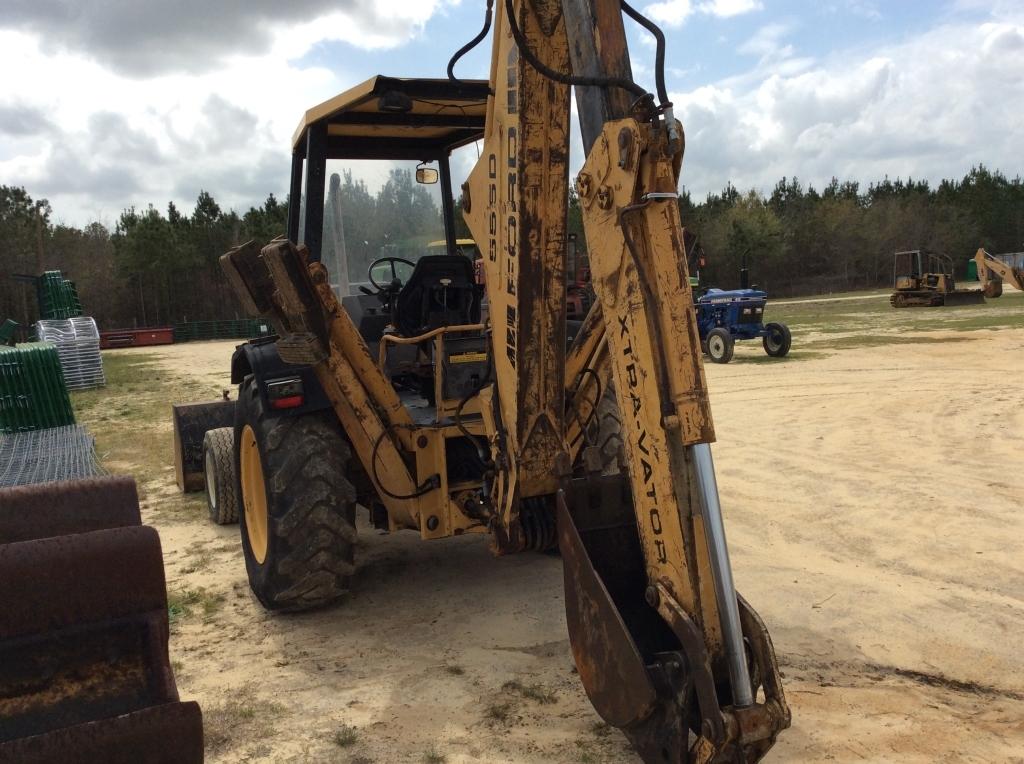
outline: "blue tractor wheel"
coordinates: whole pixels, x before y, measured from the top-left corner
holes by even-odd
[[[766,333],[763,338],[763,344],[766,354],[772,357],[783,357],[787,355],[790,350],[792,341],[790,330],[785,324],[777,323],[769,323],[765,325]]]
[[[729,331],[724,328],[719,327],[710,330],[705,341],[708,355],[713,362],[722,364],[729,363],[733,357],[735,340]]]

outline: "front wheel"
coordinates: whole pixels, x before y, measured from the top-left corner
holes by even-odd
[[[209,517],[214,524],[223,525],[238,522],[238,502],[237,483],[234,466],[234,430],[230,426],[207,431],[204,436],[203,448],[204,478]]]
[[[735,340],[729,331],[723,328],[715,328],[709,331],[706,341],[707,351],[710,358],[713,362],[722,364],[729,363],[733,357]]]
[[[256,382],[251,376],[242,383],[236,408],[235,441],[236,472],[241,503],[240,522],[242,546],[250,585],[258,600],[269,610],[300,611],[328,604],[346,593],[354,565],[356,491],[346,475],[351,450],[332,412],[271,417],[266,415]]]
[[[779,323],[769,323],[765,327],[767,333],[763,338],[763,344],[766,354],[772,357],[783,357],[787,355],[790,350],[792,341],[790,330],[786,325]]]

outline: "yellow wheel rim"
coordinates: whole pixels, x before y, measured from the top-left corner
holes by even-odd
[[[240,445],[240,475],[247,536],[252,554],[258,563],[262,564],[266,558],[268,541],[268,512],[263,470],[256,436],[251,426],[246,425],[242,433]]]

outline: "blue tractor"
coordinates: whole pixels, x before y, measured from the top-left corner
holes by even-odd
[[[735,341],[762,338],[765,351],[771,357],[783,357],[789,352],[791,345],[791,332],[784,323],[762,323],[768,293],[757,289],[725,290],[710,288],[697,301],[697,314],[699,333],[703,348],[712,361],[718,363],[728,363],[733,357]]]

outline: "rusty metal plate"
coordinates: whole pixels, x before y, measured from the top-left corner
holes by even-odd
[[[230,400],[219,400],[207,402],[172,405],[172,412],[174,439],[174,458],[176,482],[182,492],[201,491],[204,487],[202,447],[204,436],[208,430],[234,426],[235,402]]]
[[[655,705],[657,697],[644,662],[616,605],[593,565],[566,504],[564,493],[559,491],[557,497],[557,521],[560,552],[563,558],[566,614],[571,647],[582,683],[597,713],[609,724],[619,727],[629,726],[649,715]]]
[[[203,761],[203,735],[201,710],[196,702],[177,703],[173,702],[111,718],[81,724],[0,744],[0,764],[97,764],[198,764]]]
[[[0,740],[9,740],[178,700],[167,653],[168,628],[164,574],[158,534],[152,528],[137,526],[0,545],[0,659]]]
[[[0,489],[0,544],[4,544],[56,536],[127,526],[137,526],[141,523],[136,486],[132,477],[111,476]]]

